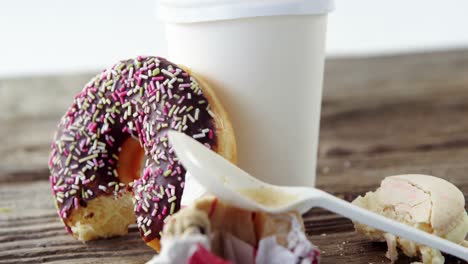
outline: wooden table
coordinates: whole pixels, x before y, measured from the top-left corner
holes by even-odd
[[[363,58],[332,58],[327,61],[321,126],[318,171],[318,186],[347,200],[374,189],[385,176],[406,173],[424,173],[442,177],[454,183],[468,196],[468,49],[435,53]],[[66,233],[56,214],[48,181],[47,161],[51,136],[58,121],[72,101],[72,97],[90,78],[91,74],[67,75],[5,79],[0,81],[0,263],[36,262],[91,263],[143,263],[155,253],[141,241],[134,227],[127,236],[81,244]],[[313,210],[304,217],[309,238],[323,250],[323,263],[390,263],[384,256],[386,246],[381,243],[372,243],[355,234],[351,222],[346,219],[322,210]],[[449,257],[447,263],[463,263]],[[409,263],[410,259],[402,258],[399,263]]]

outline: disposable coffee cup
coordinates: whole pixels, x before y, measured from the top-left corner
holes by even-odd
[[[188,66],[212,85],[232,119],[238,148],[238,166],[260,179],[273,184],[284,185],[315,186],[318,139],[322,91],[327,13],[333,9],[333,0],[159,0],[158,14],[165,24],[169,58],[175,62]]]

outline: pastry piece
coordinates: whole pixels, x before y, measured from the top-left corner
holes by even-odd
[[[360,196],[353,201],[354,204],[397,221],[401,222],[459,244],[463,244],[468,231],[468,217],[464,208],[465,200],[462,192],[450,182],[436,177],[424,175],[400,175],[385,178],[378,189],[374,192],[368,192],[364,197]],[[398,248],[406,255],[410,257],[419,256],[424,264],[444,263],[444,258],[440,251],[416,244],[412,242],[358,223],[354,223],[357,231],[376,241],[386,241],[388,246],[387,257],[393,262],[398,259]]]

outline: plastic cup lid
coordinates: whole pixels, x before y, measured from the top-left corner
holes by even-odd
[[[202,22],[243,18],[267,16],[292,15],[315,15],[326,14],[334,9],[334,0],[158,0],[158,14],[159,18],[166,22],[179,23],[187,23]]]

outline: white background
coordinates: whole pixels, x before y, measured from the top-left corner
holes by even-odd
[[[165,55],[164,30],[155,17],[155,0],[81,0],[77,1],[55,0],[0,0],[0,76],[4,76],[92,70],[96,70],[109,65],[120,59],[141,54]],[[337,9],[330,15],[327,48],[327,55],[361,55],[468,47],[468,0],[395,0],[389,1],[367,0],[336,0]]]

